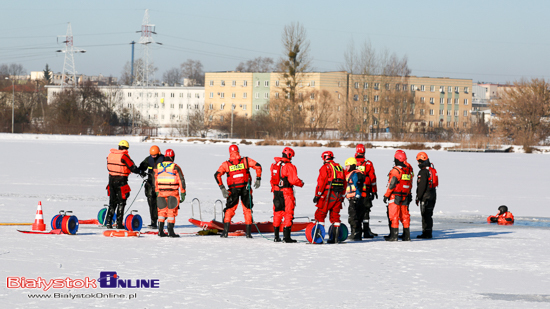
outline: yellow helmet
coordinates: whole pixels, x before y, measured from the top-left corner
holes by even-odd
[[[345,162],[345,166],[347,166],[356,165],[357,163],[357,162],[356,158],[352,157],[348,158]]]
[[[129,144],[128,141],[124,140],[121,140],[118,145],[119,146],[120,146],[124,147],[129,148]]]

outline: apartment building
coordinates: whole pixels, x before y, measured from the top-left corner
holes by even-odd
[[[204,87],[168,87],[170,86],[141,88],[130,86],[97,86],[108,97],[112,108],[118,112],[126,112],[131,114],[136,122],[143,120],[158,127],[173,127],[186,123],[189,116],[204,109]],[[48,104],[61,92],[61,87],[57,86],[47,85]]]

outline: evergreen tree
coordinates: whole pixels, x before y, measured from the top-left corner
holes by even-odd
[[[47,84],[50,84],[51,82],[52,77],[52,73],[49,68],[49,66],[47,63],[46,66],[43,72],[44,72],[44,80],[48,81],[47,82]]]

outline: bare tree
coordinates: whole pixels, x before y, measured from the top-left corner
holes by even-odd
[[[163,74],[163,82],[170,84],[175,84],[179,83],[181,84],[183,80],[183,76],[181,70],[177,68],[172,68],[168,70]]]
[[[333,104],[331,94],[326,90],[319,91],[317,90],[308,93],[309,100],[304,103],[309,119],[310,120],[306,119],[306,125],[310,132],[311,136],[314,136],[318,138],[322,138],[326,130],[329,123],[333,122],[334,114],[331,109]]]
[[[291,137],[295,136],[299,128],[303,126],[303,117],[299,117],[300,111],[299,109],[300,101],[297,97],[297,87],[307,78],[307,74],[311,69],[311,60],[309,52],[310,43],[307,37],[306,29],[299,23],[292,23],[284,27],[281,39],[282,40],[284,57],[281,58],[278,64],[278,68],[281,74],[283,80],[279,87],[284,94],[282,111],[289,115],[289,123]]]
[[[236,71],[245,72],[260,72],[264,73],[273,71],[275,69],[274,60],[269,57],[260,57],[262,56],[249,60],[245,62],[240,62],[238,66],[236,67]]]
[[[143,68],[144,64],[143,59],[138,59],[134,62],[133,77],[131,73],[132,69],[130,61],[126,62],[121,73],[119,81],[120,85],[132,85],[132,80],[134,84],[135,83],[140,83],[139,76],[138,72]],[[149,65],[149,71],[153,74],[158,71],[158,67],[157,69],[152,62]]]
[[[10,63],[12,64],[1,64],[0,67],[0,75],[13,76],[19,76],[25,74],[26,74],[26,69],[20,64],[14,63]]]
[[[183,78],[187,78],[189,81],[189,86],[195,86],[204,85],[204,77],[203,66],[200,60],[195,60],[189,59],[180,65]]]
[[[493,123],[498,133],[514,142],[522,145],[526,149],[546,139],[550,133],[550,84],[543,79],[534,79],[530,80],[522,79],[513,83],[513,87],[509,87],[503,91],[502,97],[491,104],[491,111],[495,113],[495,119]]]

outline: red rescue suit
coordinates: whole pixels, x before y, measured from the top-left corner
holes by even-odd
[[[227,199],[226,206],[224,210],[224,223],[230,222],[234,215],[240,199],[246,224],[248,225],[252,224],[252,209],[253,205],[252,198],[252,189],[250,185],[251,178],[249,169],[251,168],[255,169],[257,178],[261,178],[262,169],[260,164],[250,158],[246,157],[242,158],[238,151],[230,152],[230,159],[222,163],[215,174],[215,176],[218,186],[223,185],[222,176],[227,173],[227,181],[229,196]]]
[[[273,196],[274,209],[273,224],[274,228],[280,227],[282,219],[284,218],[283,227],[292,227],[294,216],[294,211],[296,204],[294,193],[294,186],[303,187],[304,184],[302,180],[298,178],[296,167],[291,163],[289,159],[282,157],[274,157],[276,163],[272,164],[270,169],[271,173],[271,187],[274,197]]]
[[[498,223],[498,225],[513,225],[514,221],[514,217],[512,213],[510,212],[506,212],[502,214],[498,213],[497,215],[488,217],[487,220],[488,223]]]
[[[357,164],[356,165],[357,169],[364,174],[366,178],[365,183],[365,188],[363,197],[366,197],[366,193],[370,191],[373,193],[377,193],[377,180],[373,164],[370,160],[367,160],[363,157],[356,157]]]
[[[330,212],[329,218],[331,223],[340,223],[340,211],[342,208],[343,195],[345,194],[345,177],[343,168],[332,160],[326,162],[320,169],[317,181],[317,185],[315,194],[319,199],[316,205],[317,209],[315,213],[315,221],[323,223],[327,215]]]
[[[165,159],[163,163],[158,163],[154,172],[155,179],[154,184],[155,191],[157,195],[158,221],[163,223],[166,218],[168,223],[175,223],[175,217],[178,215],[180,192],[185,194],[186,190],[185,179],[180,167],[169,159]]]
[[[388,176],[389,177],[387,190],[384,196],[389,199],[388,210],[388,214],[391,224],[391,228],[399,228],[399,221],[403,223],[403,228],[410,228],[410,216],[408,208],[408,205],[412,188],[412,181],[414,174],[412,168],[408,163],[404,162],[403,166],[397,165],[393,167]]]

